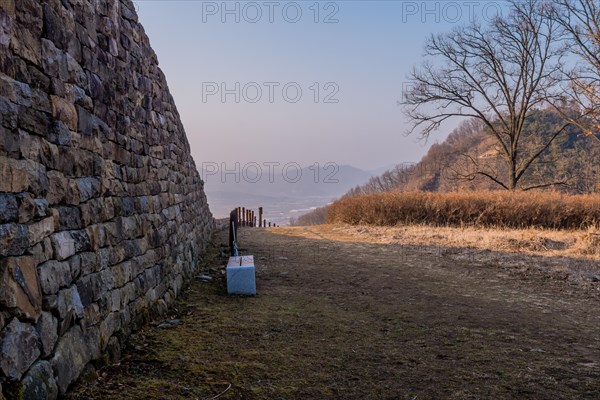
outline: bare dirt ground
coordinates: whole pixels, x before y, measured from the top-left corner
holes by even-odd
[[[381,240],[384,233],[358,232],[357,228],[328,226],[266,229],[242,229],[239,240],[244,254],[255,254],[258,296],[251,298],[227,297],[222,269],[226,261],[215,247],[207,257],[203,271],[214,277],[209,283],[197,279],[179,299],[170,324],[150,326],[132,337],[120,363],[99,369],[97,379],[79,383],[68,397],[74,399],[455,399],[600,399],[600,282],[594,281],[600,272],[599,259],[495,251],[403,243],[401,238]],[[216,236],[216,245],[226,242],[226,231]]]

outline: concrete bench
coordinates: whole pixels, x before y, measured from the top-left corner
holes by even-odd
[[[252,254],[247,256],[238,256],[230,257],[226,268],[227,286],[228,294],[243,295],[256,295],[255,271],[254,260]]]

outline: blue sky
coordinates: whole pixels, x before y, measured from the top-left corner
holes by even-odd
[[[203,163],[296,162],[302,165],[331,162],[371,169],[396,163],[418,161],[433,141],[442,140],[459,121],[447,125],[426,144],[404,135],[407,122],[397,101],[401,99],[403,86],[412,67],[421,63],[424,43],[428,35],[449,30],[474,16],[481,19],[495,14],[503,3],[486,1],[321,1],[263,1],[251,2],[161,1],[134,1],[142,24],[158,57],[181,115],[197,166]]]

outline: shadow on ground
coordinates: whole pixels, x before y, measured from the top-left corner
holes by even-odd
[[[485,257],[457,259],[442,250],[336,240],[327,228],[296,228],[285,230],[243,229],[239,239],[243,252],[256,255],[258,297],[227,297],[222,269],[227,259],[219,257],[219,243],[227,243],[226,232],[219,233],[215,239],[216,246],[206,258],[202,273],[212,276],[212,281],[195,280],[179,299],[168,323],[147,327],[132,337],[119,364],[100,368],[98,378],[79,383],[70,393],[69,399],[500,399],[597,399],[600,392],[600,323],[598,285],[584,286],[545,274],[530,265],[504,267]]]

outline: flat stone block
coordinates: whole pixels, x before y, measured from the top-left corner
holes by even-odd
[[[241,295],[256,295],[255,269],[253,256],[240,256],[236,257],[230,257],[226,270],[227,274],[227,284],[228,294]]]

